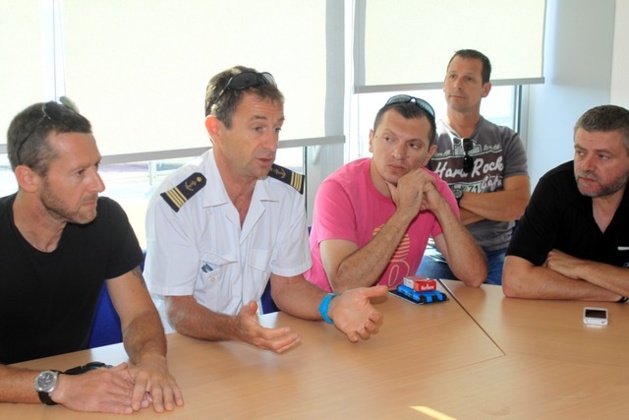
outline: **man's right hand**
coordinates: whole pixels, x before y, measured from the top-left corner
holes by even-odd
[[[236,317],[239,331],[238,333],[240,340],[254,345],[260,348],[270,350],[280,354],[292,348],[300,342],[301,338],[298,334],[294,333],[288,328],[264,328],[259,323],[257,315],[257,305],[253,300],[241,309],[239,313]]]
[[[424,202],[424,197],[423,195],[426,183],[432,183],[434,186],[434,179],[422,168],[418,168],[410,171],[399,179],[397,185],[387,183],[391,197],[398,210],[405,210],[413,217],[419,213]]]
[[[91,412],[100,412],[120,414],[129,414],[134,411],[131,406],[134,385],[134,381],[129,371],[127,363],[123,363],[110,369],[102,368],[94,370],[78,375],[72,375],[60,374],[57,386],[51,394],[51,398],[59,404],[76,411]]]
[[[346,335],[351,342],[357,342],[361,339],[366,341],[372,335],[377,332],[382,319],[382,314],[375,309],[371,303],[372,298],[380,297],[386,295],[388,289],[384,284],[367,288],[363,287],[347,290],[339,295],[331,301],[329,311],[335,326]]]

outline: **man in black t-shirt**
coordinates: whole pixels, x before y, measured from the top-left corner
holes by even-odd
[[[503,274],[503,291],[507,297],[546,299],[566,299],[590,301],[610,301],[627,302],[629,294],[629,192],[627,185],[629,178],[629,111],[619,106],[607,105],[590,109],[577,121],[574,131],[574,161],[565,163],[550,171],[541,178],[508,249]]]
[[[36,104],[28,107],[14,118],[8,130],[8,154],[19,188],[16,194],[0,199],[0,336],[0,402],[61,404],[74,410],[128,413],[153,405],[154,411],[172,410],[183,402],[179,387],[167,368],[164,330],[145,285],[139,265],[143,256],[136,237],[122,208],[111,199],[97,197],[105,188],[98,172],[101,158],[88,120],[63,100]],[[104,281],[121,320],[124,342],[130,361],[109,369],[101,368],[79,375],[68,375],[51,369],[43,372],[12,367],[7,364],[86,348],[99,294]]]

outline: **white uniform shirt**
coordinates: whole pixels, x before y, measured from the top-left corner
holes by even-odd
[[[291,186],[272,178],[257,181],[248,213],[241,229],[238,212],[228,196],[215,163],[213,151],[209,150],[201,156],[201,161],[184,166],[166,178],[150,202],[147,217],[147,256],[144,273],[154,297],[193,295],[200,304],[216,312],[234,315],[248,302],[259,300],[272,273],[287,277],[304,273],[311,265],[306,223],[304,197]],[[204,175],[207,183],[175,211],[160,194],[173,188],[197,172]],[[166,321],[163,302],[157,302],[162,318]]]

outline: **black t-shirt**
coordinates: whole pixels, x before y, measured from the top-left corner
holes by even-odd
[[[601,232],[593,217],[592,199],[581,194],[578,190],[574,176],[573,162],[569,161],[551,170],[540,179],[507,251],[507,255],[519,256],[538,266],[543,264],[550,250],[557,249],[574,257],[596,261],[620,267],[629,267],[629,189],[625,190],[621,203],[605,232]]]
[[[0,198],[0,363],[6,364],[80,350],[86,348],[100,290],[104,280],[120,276],[138,266],[143,256],[136,237],[122,208],[113,200],[102,197],[98,199],[96,220],[84,225],[67,224],[55,251],[48,253],[41,252],[31,246],[18,231],[13,221],[13,203],[16,195]]]

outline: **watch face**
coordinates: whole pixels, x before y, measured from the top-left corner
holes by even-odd
[[[57,380],[57,373],[52,371],[45,371],[40,373],[36,379],[35,384],[37,391],[46,392],[51,392],[54,388],[56,384]]]

